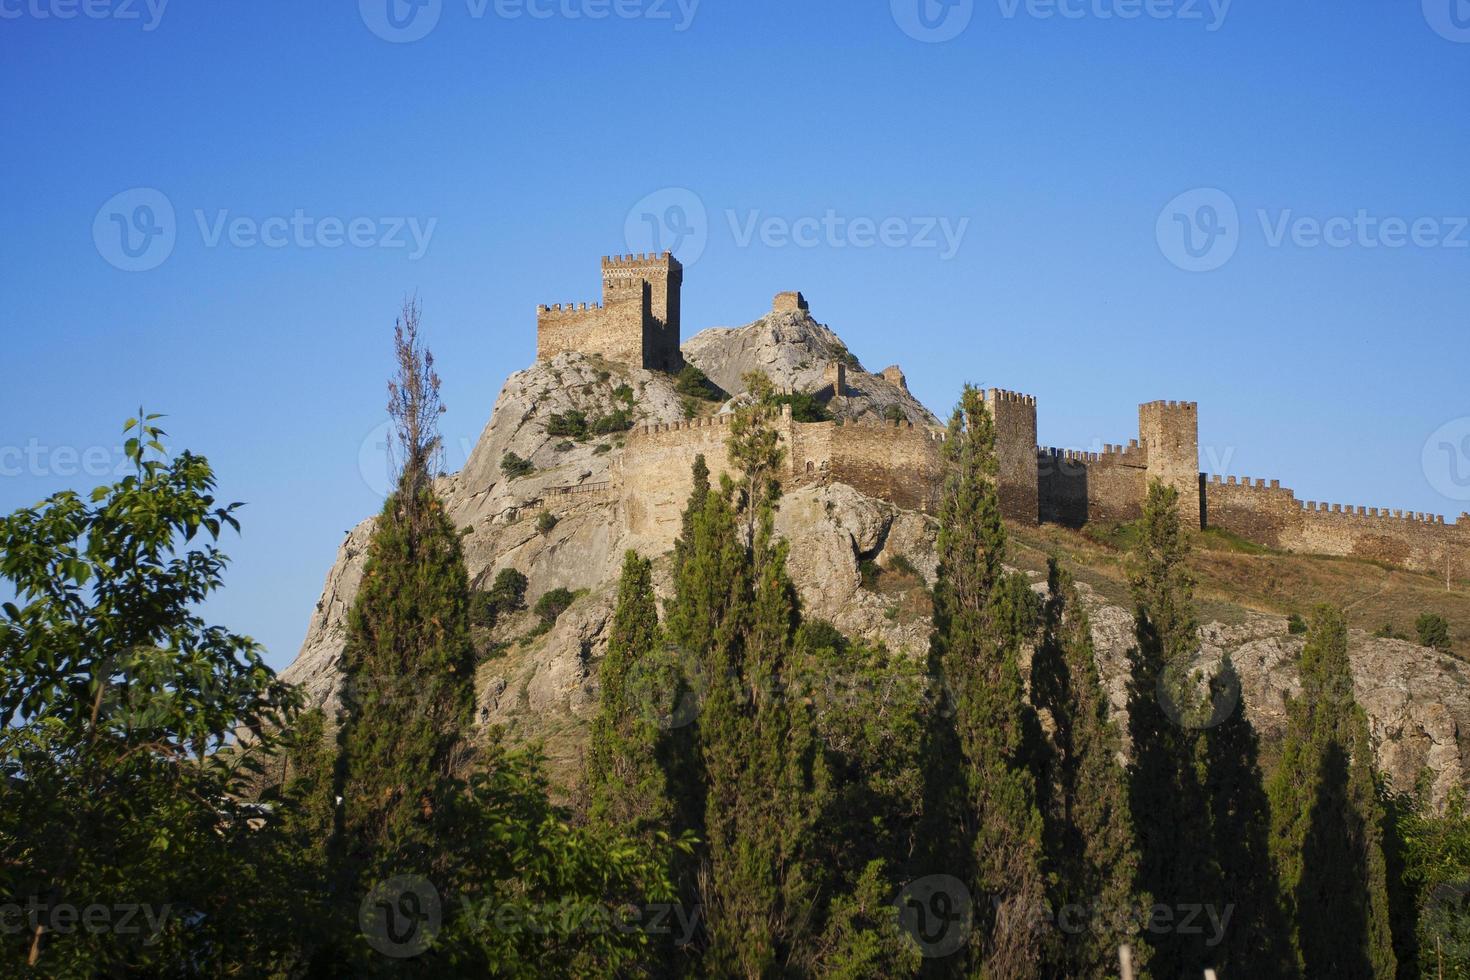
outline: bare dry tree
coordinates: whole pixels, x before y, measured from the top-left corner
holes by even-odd
[[[434,360],[420,332],[421,321],[419,301],[416,295],[404,299],[400,314],[395,323],[394,339],[396,374],[388,383],[389,398],[388,411],[394,423],[396,439],[390,440],[389,453],[401,496],[410,508],[436,474],[440,462],[442,443],[438,428],[438,418],[446,410],[440,400],[440,379],[434,369]]]

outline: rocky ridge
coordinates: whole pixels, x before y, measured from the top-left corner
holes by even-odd
[[[626,407],[630,391],[637,423],[679,421],[686,410],[672,378],[576,354],[563,354],[510,376],[463,471],[440,479],[438,489],[463,539],[470,580],[484,589],[501,568],[516,567],[529,579],[528,601],[557,586],[585,591],[551,630],[493,656],[481,666],[477,680],[481,723],[503,725],[516,737],[542,740],[555,771],[571,779],[597,695],[597,667],[605,648],[622,554],[630,539],[620,520],[618,502],[606,488],[624,441],[618,432],[579,441],[546,434],[549,417],[575,410],[592,419]],[[830,620],[843,632],[923,658],[929,629],[927,592],[935,575],[934,521],[837,483],[803,487],[782,499],[777,530],[791,541],[790,570],[808,616]],[[1470,675],[1460,660],[1413,644],[1351,633],[1356,696],[1368,715],[1382,766],[1398,788],[1408,788],[1427,767],[1438,799],[1464,783],[1467,749],[1460,732],[1470,730]],[[825,365],[836,358],[848,363],[848,395],[831,407],[849,419],[897,405],[916,425],[938,422],[900,383],[862,370],[835,333],[803,314],[774,313],[742,328],[706,330],[684,345],[685,356],[730,395],[739,395],[744,373],[762,369],[784,390],[815,391],[822,387]],[[1300,692],[1295,667],[1303,640],[1289,634],[1281,617],[1250,613],[1243,624],[1204,623],[1200,664],[1211,667],[1228,653],[1240,674],[1247,713],[1268,743],[1284,729],[1284,696]],[[303,688],[312,703],[335,707],[346,618],[360,581],[372,519],[351,530],[339,548],[297,659],[282,675]],[[1115,712],[1125,711],[1131,612],[1080,586],[1092,616],[1099,668]],[[530,632],[531,616],[523,614],[499,625],[493,640],[508,641]],[[507,452],[530,462],[533,472],[512,479],[501,468]],[[535,518],[553,500],[558,521],[549,531],[538,530]],[[656,586],[664,599],[669,591],[667,559],[656,561]]]

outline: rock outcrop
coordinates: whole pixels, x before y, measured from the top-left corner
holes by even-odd
[[[616,494],[607,490],[624,441],[616,431],[579,440],[546,433],[551,417],[577,411],[592,421],[626,410],[635,423],[680,421],[687,411],[671,377],[568,352],[509,377],[464,471],[441,479],[438,489],[463,537],[470,580],[484,589],[501,568],[515,567],[528,576],[530,601],[554,587],[585,590],[551,630],[500,650],[484,662],[476,679],[481,723],[504,725],[514,736],[540,739],[553,763],[572,774],[597,693],[597,668],[605,649],[622,553],[631,543]],[[839,482],[802,486],[783,498],[776,527],[791,543],[790,571],[807,616],[828,619],[845,633],[909,653],[920,662],[929,642],[929,599],[936,571],[934,519],[870,497]],[[1404,641],[1377,639],[1355,630],[1350,638],[1356,696],[1369,716],[1381,766],[1402,789],[1428,768],[1438,799],[1465,781],[1466,747],[1460,733],[1470,727],[1470,677],[1461,661]],[[911,396],[896,368],[875,376],[863,371],[836,335],[802,311],[773,313],[743,328],[706,330],[686,343],[683,355],[731,395],[739,395],[743,373],[762,369],[784,390],[818,391],[832,362],[846,365],[846,392],[831,405],[841,417],[881,414],[895,404],[914,424],[936,424],[934,416]],[[1299,690],[1295,667],[1302,643],[1279,617],[1248,613],[1243,624],[1206,623],[1202,631],[1201,666],[1213,666],[1228,652],[1241,676],[1247,712],[1266,742],[1278,738],[1284,726],[1284,697]],[[336,705],[347,614],[361,578],[372,520],[352,530],[339,548],[297,660],[283,673],[317,704]],[[1132,642],[1132,613],[1082,585],[1092,617],[1099,666],[1114,711],[1126,711],[1127,654]],[[529,613],[501,625],[495,638],[504,641],[531,631]],[[669,591],[667,559],[656,561],[656,585],[664,599]],[[528,462],[532,470],[519,477],[505,471],[507,453]],[[543,510],[556,516],[554,527],[537,528]]]

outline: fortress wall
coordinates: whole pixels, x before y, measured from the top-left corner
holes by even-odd
[[[735,475],[726,446],[731,415],[722,415],[686,422],[636,427],[630,432],[614,474],[624,521],[629,532],[655,554],[672,547],[680,529],[681,516],[692,487],[692,467],[695,456],[703,454],[710,471],[711,484],[717,486],[722,474]]]
[[[830,475],[833,453],[833,434],[839,429],[832,422],[817,423],[791,423],[789,433],[786,437],[787,468],[791,475],[790,484],[795,485],[820,481]]]
[[[563,352],[572,351],[601,356],[618,363],[642,366],[644,362],[644,341],[645,321],[642,297],[600,306],[593,304],[562,304],[538,308],[538,360],[545,360]]]
[[[909,423],[850,423],[839,427],[826,422],[831,428],[831,479],[850,485],[866,494],[890,501],[900,507],[932,513],[937,510],[939,484],[942,478],[941,440],[938,433]]]
[[[1039,517],[1041,521],[1076,528],[1085,524],[1088,518],[1088,467],[1083,454],[1057,449],[1039,448],[1037,453]]]
[[[1136,447],[1105,446],[1105,450],[1087,464],[1088,519],[1104,521],[1131,521],[1141,517],[1148,486],[1147,453]]]
[[[1216,474],[1203,485],[1206,526],[1221,528],[1258,543],[1273,547],[1287,547],[1284,542],[1299,533],[1303,515],[1301,504],[1289,489],[1281,488],[1279,482],[1245,478],[1238,482],[1236,477],[1222,478]]]
[[[1443,517],[1381,508],[1299,501],[1292,492],[1277,482],[1215,475],[1203,482],[1207,526],[1223,528],[1255,542],[1295,552],[1365,558],[1387,562],[1412,570],[1442,574],[1448,558],[1456,575],[1470,571],[1470,517],[1463,516],[1454,524],[1447,524]]]

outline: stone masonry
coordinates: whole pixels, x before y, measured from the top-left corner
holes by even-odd
[[[1031,524],[1046,522],[1078,527],[1094,521],[1121,522],[1139,518],[1151,482],[1159,481],[1178,490],[1181,519],[1193,528],[1220,528],[1267,546],[1296,552],[1367,558],[1425,572],[1470,573],[1470,512],[1451,525],[1440,515],[1300,501],[1278,482],[1206,475],[1199,471],[1198,406],[1193,402],[1155,401],[1139,405],[1138,437],[1123,445],[1105,445],[1101,453],[1038,447],[1036,397],[992,388],[983,397],[994,421],[1002,512],[1009,521]],[[786,451],[783,482],[792,485],[832,481],[911,510],[936,513],[942,481],[943,429],[875,421],[802,423],[791,420],[789,405],[777,425]],[[600,306],[538,308],[538,358],[573,349],[652,370],[676,371],[683,364],[678,345],[681,264],[668,253],[603,259],[604,301]],[[688,492],[693,458],[703,453],[714,478],[731,469],[725,447],[729,414],[682,423],[644,426],[630,432],[611,486],[630,530],[671,546]],[[776,296],[776,311],[808,312],[807,302],[799,291]],[[844,365],[831,365],[824,374],[825,385],[840,397],[847,382]],[[905,387],[902,372],[893,366],[883,375]]]
[[[683,366],[679,343],[681,325],[680,306],[683,269],[679,261],[668,252],[602,258],[603,298],[601,304],[571,303],[537,307],[537,360],[546,360],[566,350],[598,355],[610,360],[650,370],[674,372]]]

